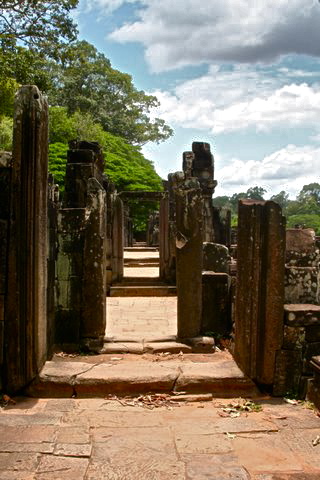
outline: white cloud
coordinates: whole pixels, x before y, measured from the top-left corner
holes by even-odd
[[[210,131],[215,134],[236,131],[243,131],[251,127],[259,131],[268,131],[281,127],[318,127],[320,115],[320,86],[316,84],[311,86],[305,83],[298,84],[294,83],[281,85],[283,79],[269,77],[254,71],[239,69],[234,72],[227,74],[217,74],[213,71],[202,77],[191,80],[178,86],[173,93],[160,91],[154,92],[160,101],[160,107],[153,112],[154,115],[162,117],[170,124],[187,128],[193,128]]]
[[[255,160],[243,161],[236,158],[231,159],[223,168],[216,167],[215,175],[218,181],[219,188],[216,189],[215,195],[231,194],[236,192],[245,191],[250,187],[257,185],[266,188],[268,192],[265,196],[270,196],[284,190],[290,193],[292,197],[296,196],[298,192],[302,189],[303,185],[320,180],[318,172],[319,168],[320,148],[316,148],[308,146],[299,147],[295,145],[287,145],[287,146],[264,157],[261,161]],[[227,162],[216,155],[216,163]]]
[[[113,32],[109,37],[118,42],[140,42],[145,46],[147,59],[153,71],[158,72],[186,66],[219,61],[240,62],[253,62],[274,60],[277,56],[293,53],[320,56],[320,6],[317,0],[265,0],[257,2],[256,0],[208,0],[204,2],[197,0],[136,0],[87,0],[87,4],[105,9],[108,13],[128,3],[134,3],[137,7],[138,21],[128,19],[128,21]]]

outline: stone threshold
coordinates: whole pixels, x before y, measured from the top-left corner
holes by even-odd
[[[254,383],[243,374],[229,353],[225,352],[218,353],[203,355],[170,355],[163,357],[152,355],[145,357],[131,355],[124,355],[120,356],[106,355],[82,357],[54,357],[52,361],[47,361],[37,378],[29,385],[25,392],[28,396],[45,398],[52,397],[103,397],[110,394],[120,396],[137,395],[151,393],[164,393],[173,394],[181,391],[187,394],[204,394],[209,393],[216,397],[230,398],[235,396],[254,397],[261,395]]]
[[[136,286],[138,285],[130,286],[123,286],[119,285],[117,286],[111,286],[109,295],[110,297],[137,296],[141,296],[145,297],[146,296],[177,296],[177,290],[175,286],[163,286],[159,285],[145,286]]]

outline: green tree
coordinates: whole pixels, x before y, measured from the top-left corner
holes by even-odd
[[[284,211],[288,205],[289,199],[289,194],[284,191],[282,191],[280,192],[272,196],[271,196],[270,200],[271,200],[279,204]]]
[[[13,122],[12,118],[3,116],[0,116],[0,150],[11,151],[12,149],[12,136]]]
[[[310,200],[313,200],[316,204],[320,205],[320,184],[315,182],[310,184],[304,185],[298,196],[298,201],[305,203],[310,202]]]
[[[307,228],[313,228],[318,236],[319,234],[320,236],[320,215],[310,214],[295,214],[297,215],[292,215],[287,217],[287,227],[293,228],[296,225],[302,225]]]
[[[0,4],[0,38],[2,51],[11,50],[18,42],[23,44],[34,50],[42,51],[51,56],[58,55],[60,49],[63,44],[75,40],[77,33],[76,27],[70,15],[70,11],[77,6],[79,0],[53,0],[49,1],[35,0],[2,0]]]
[[[257,200],[264,200],[264,196],[267,190],[262,187],[256,186],[253,187],[250,187],[247,191],[245,195],[245,198]]]
[[[223,207],[230,208],[231,206],[230,199],[229,197],[225,195],[226,196],[218,196],[213,198],[213,205],[216,207]]]
[[[101,124],[103,129],[115,135],[125,138],[129,143],[141,145],[149,141],[158,142],[165,140],[173,134],[172,130],[163,120],[157,118],[151,121],[149,115],[152,108],[160,105],[156,97],[137,90],[133,85],[131,76],[112,68],[109,60],[92,45],[85,41],[78,41],[65,49],[60,69],[53,86],[49,93],[50,102],[53,105],[66,107],[69,114],[73,114],[78,110],[83,113],[90,113],[95,121]]]

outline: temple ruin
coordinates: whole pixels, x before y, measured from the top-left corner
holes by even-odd
[[[271,201],[242,200],[239,204],[239,221],[236,246],[230,223],[230,214],[221,211],[213,205],[212,198],[217,181],[214,177],[214,159],[208,143],[194,142],[191,151],[182,154],[182,171],[169,174],[162,192],[118,192],[104,173],[104,158],[100,146],[93,142],[70,142],[67,161],[64,196],[60,199],[58,187],[48,172],[48,107],[45,99],[35,86],[23,86],[16,95],[13,152],[0,152],[0,253],[0,389],[7,392],[15,392],[37,383],[39,375],[57,345],[64,351],[111,352],[116,339],[105,336],[108,329],[107,301],[121,291],[126,295],[177,295],[177,333],[171,340],[177,351],[214,353],[214,338],[230,337],[229,348],[244,376],[260,388],[279,397],[293,392],[301,398],[310,398],[320,406],[320,259],[319,240],[311,229],[287,229],[280,206]],[[159,253],[159,276],[152,280],[124,276],[124,251],[135,247],[129,201],[133,199],[158,202],[159,210],[152,213],[148,219],[145,247]],[[152,254],[145,256],[150,265],[157,265]],[[92,392],[99,394],[98,387],[94,385]],[[194,388],[202,389],[200,380]]]

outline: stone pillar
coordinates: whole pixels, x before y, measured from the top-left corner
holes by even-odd
[[[169,243],[169,197],[167,192],[160,201],[160,226],[159,231],[160,235],[159,242],[159,250],[160,272],[160,278],[166,281],[168,277],[169,263],[170,258]]]
[[[230,249],[231,243],[231,211],[227,209],[213,206],[212,212],[213,214],[213,225],[215,242],[226,246]]]
[[[106,192],[96,178],[91,178],[88,182],[87,193],[87,216],[85,233],[84,238],[84,253],[83,260],[84,264],[83,287],[83,303],[81,333],[81,342],[87,342],[90,349],[90,343],[97,339],[98,342],[104,338],[106,326],[106,219]]]
[[[85,347],[91,350],[96,350],[103,342],[106,324],[106,258],[107,236],[106,219],[107,211],[105,186],[106,179],[103,173],[103,156],[101,148],[97,143],[81,142],[71,143],[68,155],[68,162],[66,172],[65,193],[63,207],[59,212],[58,223],[58,230],[59,250],[57,260],[57,285],[56,334],[56,342],[70,349]]]
[[[9,235],[10,247],[8,261],[8,273],[6,314],[5,323],[5,374],[7,391],[19,389],[31,381],[45,362],[47,353],[47,187],[48,165],[48,108],[46,100],[35,86],[22,86],[16,95],[15,106],[13,149],[11,208]]]
[[[202,320],[201,333],[204,335],[211,333],[222,335],[227,335],[231,333],[232,322],[231,321],[231,280],[229,273],[230,258],[228,249],[226,246],[214,243],[205,242],[203,245],[203,262],[202,285]]]
[[[202,192],[203,198],[203,242],[212,242],[216,241],[215,237],[213,221],[213,216],[212,197],[217,181],[214,180],[214,159],[211,153],[209,144],[202,142],[193,142],[192,144],[193,160],[191,170],[191,176],[196,177],[199,181]]]
[[[112,210],[115,187],[112,182],[108,182],[105,187],[107,193],[106,202],[107,206],[106,217],[106,273],[107,291],[108,295],[112,282],[112,237],[113,237],[112,233],[113,228],[112,227]]]
[[[7,265],[9,249],[9,242],[10,208],[11,181],[12,167],[12,155],[8,152],[0,152],[0,391],[3,390],[3,365],[5,356],[4,347],[4,334],[5,310],[5,306],[7,298]]]
[[[123,203],[120,197],[115,193],[112,199],[112,265],[112,282],[120,282],[123,277],[123,273],[124,269],[123,264],[124,232],[123,227],[124,220],[123,209]]]
[[[285,220],[282,215],[280,206],[271,201],[263,202],[252,200],[240,200],[239,205],[238,230],[238,266],[235,323],[235,358],[246,374],[260,384],[273,385],[274,377],[276,352],[281,348],[283,331],[284,279],[285,247]]]
[[[203,201],[199,182],[194,178],[184,179],[183,174],[176,174],[177,181],[175,191],[176,215],[176,269],[178,301],[178,337],[182,339],[196,337],[200,334],[201,324],[202,294],[202,221]]]
[[[58,249],[57,250],[58,243],[57,228],[59,205],[60,207],[59,198],[59,186],[55,184],[53,176],[50,173],[48,180],[48,232],[47,236],[48,242],[48,272],[47,295],[47,334],[48,354],[49,358],[53,352],[53,348],[55,341],[55,305],[56,271],[56,265]]]

